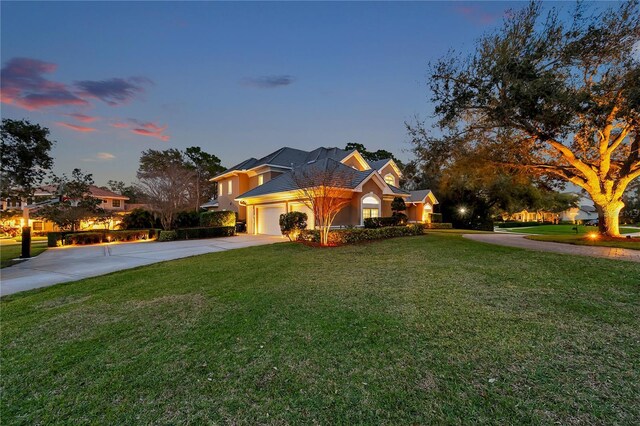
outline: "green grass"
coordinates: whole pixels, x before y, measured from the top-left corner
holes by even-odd
[[[0,268],[4,268],[10,266],[15,263],[12,260],[20,257],[21,253],[21,244],[17,243],[11,244],[2,243],[4,244],[0,244]],[[47,245],[46,241],[42,242],[32,242],[31,247],[31,253],[32,257],[39,255],[47,249]]]
[[[623,239],[613,241],[609,240],[601,241],[603,240],[594,240],[588,239],[583,235],[530,235],[525,238],[538,241],[544,241],[562,243],[577,245],[596,246],[619,248],[625,248],[629,249],[640,250],[640,242],[634,241],[626,241]]]
[[[520,424],[635,424],[640,416],[640,264],[521,250],[469,241],[455,235],[431,234],[326,250],[288,243],[216,253],[154,265],[2,298],[1,405],[3,424],[95,423],[99,424],[459,424],[467,423]]]
[[[576,231],[574,229],[576,225],[540,225],[526,228],[518,228],[504,229],[507,231],[511,232],[532,234],[547,235],[576,235]],[[596,232],[598,231],[597,227],[578,225],[578,235],[583,235],[592,232]],[[632,228],[621,228],[620,231],[622,234],[639,232],[640,230]]]

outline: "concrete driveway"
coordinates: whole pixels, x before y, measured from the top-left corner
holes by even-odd
[[[234,237],[168,242],[152,242],[105,244],[83,247],[51,248],[38,256],[13,266],[0,270],[0,295],[6,295],[18,292],[101,275],[122,270],[169,260],[239,248],[269,244],[286,241],[283,237],[260,235],[239,235]]]
[[[625,260],[629,261],[640,262],[640,250],[636,250],[595,246],[589,246],[573,245],[561,243],[530,240],[525,238],[526,234],[504,233],[495,233],[493,234],[467,234],[463,235],[464,238],[487,243],[549,252],[605,258],[617,260]]]

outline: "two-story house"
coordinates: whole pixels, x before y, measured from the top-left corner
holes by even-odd
[[[430,222],[434,204],[439,203],[429,189],[408,192],[398,188],[402,173],[392,158],[368,163],[357,150],[347,151],[337,148],[319,148],[309,151],[285,147],[259,159],[250,158],[226,170],[213,178],[218,188],[217,199],[202,206],[209,209],[237,211],[239,220],[247,222],[247,233],[258,234],[280,235],[279,218],[283,212],[300,211],[307,213],[309,228],[314,226],[313,212],[305,205],[299,181],[294,178],[294,174],[304,174],[305,170],[329,170],[342,176],[341,187],[351,202],[337,214],[333,226],[363,226],[365,218],[392,216],[391,203],[395,197],[403,198],[407,206],[407,213],[410,222]]]
[[[46,205],[58,202],[60,197],[56,187],[51,185],[39,188],[35,191],[34,198],[29,200],[10,199],[2,200],[2,210],[9,211],[22,211],[29,207],[30,215],[28,223],[34,233],[41,233],[58,230],[56,226],[50,222],[38,217],[38,209]],[[119,225],[122,215],[126,213],[125,203],[129,198],[118,193],[91,185],[89,189],[91,196],[99,199],[102,203],[97,206],[108,212],[113,213],[112,217],[107,220],[94,220],[90,219],[82,221],[80,225],[80,230],[101,229],[107,228],[113,229]],[[9,216],[2,224],[3,228],[20,228],[25,225],[25,221],[21,214],[17,214],[14,216]]]

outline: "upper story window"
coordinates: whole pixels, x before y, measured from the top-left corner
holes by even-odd
[[[115,207],[120,207],[121,205],[121,200],[117,199],[113,199],[112,202],[112,206]]]
[[[262,185],[264,182],[264,176],[265,175],[261,174],[259,175],[258,176],[258,186]]]
[[[217,184],[217,192],[218,196],[221,196],[222,194],[222,184],[223,183],[219,182]]]
[[[233,191],[233,185],[232,180],[229,180],[228,183],[228,194],[231,195]]]
[[[395,177],[390,173],[386,175],[385,175],[384,179],[387,184],[395,186]]]

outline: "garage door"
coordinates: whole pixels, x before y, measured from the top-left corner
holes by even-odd
[[[279,224],[279,219],[281,214],[285,213],[285,209],[284,206],[273,206],[269,207],[261,207],[257,208],[257,234],[278,235],[282,235]]]

